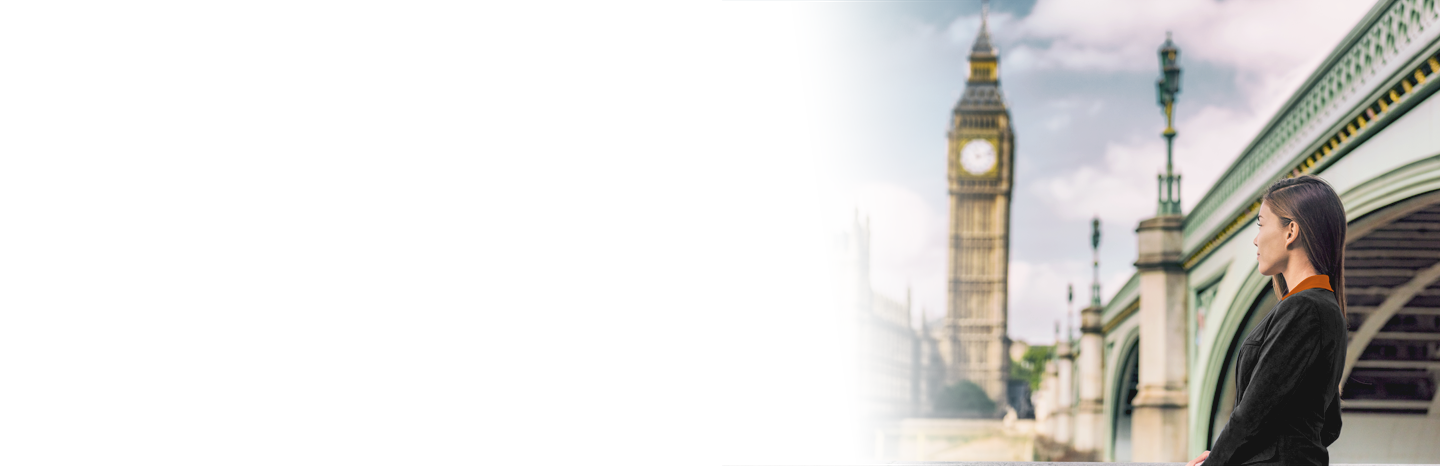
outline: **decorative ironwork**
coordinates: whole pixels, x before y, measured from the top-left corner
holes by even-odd
[[[1258,209],[1261,190],[1276,179],[1315,172],[1338,160],[1355,147],[1357,136],[1368,137],[1379,122],[1385,124],[1394,119],[1395,106],[1422,92],[1432,92],[1434,74],[1440,70],[1440,53],[1408,60],[1432,45],[1440,32],[1434,25],[1440,17],[1440,3],[1433,0],[1394,0],[1376,7],[1331,56],[1250,145],[1194,208],[1184,226],[1186,269],[1193,266],[1237,230],[1251,221]]]
[[[1180,91],[1180,82],[1181,70],[1178,64],[1179,49],[1172,42],[1170,33],[1167,31],[1167,38],[1159,50],[1161,76],[1156,85],[1158,103],[1163,110],[1167,125],[1162,135],[1166,140],[1167,149],[1166,170],[1163,175],[1157,175],[1159,184],[1157,188],[1159,200],[1158,215],[1181,215],[1180,194],[1180,176],[1174,173],[1173,160],[1173,141],[1177,133],[1174,127],[1174,107],[1177,95]]]
[[[1092,256],[1093,270],[1092,295],[1091,306],[1101,306],[1101,296],[1098,265],[1098,247],[1100,243],[1100,220],[1097,215],[1092,221]]]

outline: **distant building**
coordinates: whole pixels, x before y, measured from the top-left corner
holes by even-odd
[[[739,209],[735,209],[729,229],[723,230],[723,255],[721,261],[721,394],[723,431],[857,431],[860,420],[920,416],[930,410],[936,385],[945,380],[935,337],[924,324],[918,331],[910,326],[910,291],[902,301],[870,289],[870,219],[861,220],[858,208],[849,230],[828,230],[823,216],[813,225],[806,206],[801,268],[796,275],[785,275],[785,269],[776,270],[775,275],[758,275],[753,260],[755,217],[750,217],[749,227],[740,226]]]

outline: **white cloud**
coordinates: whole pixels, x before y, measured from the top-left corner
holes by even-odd
[[[1091,283],[1093,272],[1088,262],[1072,261],[1039,262],[1011,261],[1008,288],[1010,319],[1008,333],[1012,339],[1024,340],[1033,344],[1049,344],[1054,341],[1055,323],[1059,322],[1063,331],[1066,321],[1067,306],[1067,284],[1074,287],[1073,321],[1068,324],[1073,326],[1074,335],[1079,336],[1079,311],[1089,305],[1091,298]],[[1101,278],[1101,299],[1108,302],[1134,272],[1127,269],[1112,273]]]
[[[1260,0],[1243,2],[1210,0],[1179,0],[1164,2],[1140,0],[1098,0],[1083,2],[1055,0],[1040,0],[1028,15],[1019,19],[1005,12],[989,16],[989,30],[1002,55],[1002,71],[1059,70],[1110,72],[1158,72],[1157,50],[1169,31],[1181,50],[1181,62],[1202,61],[1235,70],[1237,82],[1251,107],[1262,113],[1273,112],[1335,46],[1371,4],[1349,0]],[[973,44],[980,26],[980,15],[956,17],[942,32],[951,45],[967,48]],[[915,22],[915,35],[923,40],[941,33],[928,23]]]
[[[907,281],[912,287],[916,315],[924,305],[933,317],[945,313],[945,214],[929,206],[920,195],[907,188],[885,183],[839,183],[824,176],[806,171],[770,170],[735,175],[721,185],[720,226],[729,225],[733,207],[739,204],[741,222],[746,223],[751,213],[755,213],[755,266],[765,274],[783,266],[788,274],[798,272],[804,229],[806,199],[811,207],[811,221],[817,223],[823,216],[826,228],[852,231],[851,221],[855,221],[855,206],[860,210],[860,223],[869,215],[871,229],[870,282],[877,291],[897,299],[903,299]]]
[[[1101,98],[1072,97],[1049,101],[1045,104],[1052,108],[1053,115],[1043,122],[1043,126],[1050,131],[1058,131],[1069,127],[1075,116],[1093,116],[1099,113],[1106,106]]]
[[[1244,104],[1234,108],[1209,106],[1177,125],[1182,134],[1176,139],[1176,167],[1183,174],[1182,200],[1188,210],[1210,186],[1251,138],[1369,7],[1364,1],[1263,0],[1239,3],[1208,0],[1147,1],[1139,0],[1100,0],[1085,2],[1040,0],[1029,15],[1018,20],[1007,15],[992,17],[992,33],[998,42],[1016,44],[1004,57],[1010,70],[1054,69],[1107,72],[1156,72],[1156,50],[1169,30],[1182,50],[1182,61],[1203,61],[1236,71],[1237,88],[1241,90]],[[1071,219],[1098,214],[1105,218],[1127,222],[1151,215],[1155,206],[1156,173],[1163,169],[1164,145],[1158,136],[1152,139],[1113,141],[1106,145],[1103,166],[1086,166],[1066,175],[1039,180],[1036,185],[1056,212]],[[1050,103],[1061,112],[1042,123],[1048,131],[1066,129],[1085,102],[1070,98]],[[970,44],[978,27],[978,17],[959,17],[947,28],[952,41]],[[1082,111],[1093,116],[1105,107],[1102,100],[1094,100]]]
[[[1157,204],[1158,174],[1164,171],[1165,145],[1159,134],[1152,138],[1106,144],[1103,166],[1083,166],[1072,172],[1035,181],[1034,188],[1055,214],[1068,219],[1081,219],[1096,215],[1108,222],[1131,224],[1153,215]],[[1174,157],[1176,172],[1182,175],[1181,196],[1183,206],[1187,212],[1218,178],[1263,124],[1265,116],[1253,113],[1245,113],[1221,107],[1206,106],[1194,116],[1176,123],[1180,132],[1175,141]]]
[[[1086,262],[1064,261],[1038,263],[1022,261],[1011,261],[1009,272],[1008,302],[1010,319],[1008,333],[1012,339],[1019,339],[1036,344],[1047,344],[1054,341],[1055,323],[1060,322],[1062,329],[1066,322],[1067,302],[1067,285],[1075,286],[1075,312],[1085,306],[1089,298],[1089,282],[1080,279],[1091,275]],[[1078,316],[1073,316],[1072,324],[1078,327]]]
[[[977,37],[981,22],[980,16],[977,14],[968,16],[961,16],[952,21],[946,29],[947,36],[952,44],[968,48],[973,45]],[[998,13],[988,16],[988,28],[993,43],[998,48],[998,43],[1003,42],[1007,43],[1019,38],[1016,18],[1008,13]]]
[[[1073,172],[1058,176],[1036,180],[1032,187],[1057,216],[1068,219],[1088,219],[1096,214],[1107,221],[1125,221],[1138,220],[1155,209],[1155,176],[1157,166],[1163,166],[1164,145],[1159,141],[1137,142],[1127,144],[1113,143],[1107,145],[1104,156],[1105,163],[1103,167],[1082,166]]]
[[[1181,61],[1199,60],[1235,69],[1252,106],[1268,114],[1281,104],[1370,7],[1371,3],[1348,0],[1260,0],[1252,1],[1180,0],[1161,2],[1138,0],[1097,0],[1084,2],[1040,0],[1027,17],[1016,23],[1011,37],[1028,42],[1016,48],[1010,63],[1018,69],[1054,69],[1136,72],[1158,70],[1157,50],[1169,30],[1181,51]],[[1049,43],[1031,46],[1033,41]]]
[[[1104,101],[1099,99],[1095,99],[1091,104],[1086,111],[1088,115],[1096,115],[1104,109],[1105,105]]]
[[[1050,118],[1045,121],[1044,126],[1049,130],[1054,131],[1058,131],[1068,127],[1071,120],[1070,116],[1065,114],[1061,114]]]

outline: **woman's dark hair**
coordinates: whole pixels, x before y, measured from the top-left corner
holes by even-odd
[[[1306,252],[1309,260],[1319,274],[1328,275],[1343,317],[1346,307],[1344,269],[1344,249],[1347,227],[1346,216],[1343,204],[1331,186],[1321,178],[1309,175],[1280,179],[1269,187],[1262,199],[1279,218],[1282,228],[1292,222],[1298,222],[1299,236],[1297,240]],[[1278,296],[1285,296],[1289,291],[1289,287],[1281,273],[1272,276],[1272,284]]]

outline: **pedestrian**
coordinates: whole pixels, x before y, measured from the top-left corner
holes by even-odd
[[[1235,367],[1237,391],[1235,408],[1212,448],[1190,462],[1189,466],[1205,463],[1215,466],[1247,464],[1329,464],[1328,448],[1341,434],[1340,385],[1346,356],[1347,330],[1345,314],[1344,248],[1347,224],[1343,205],[1332,187],[1320,178],[1306,175],[1279,180],[1270,186],[1263,197],[1257,220],[1259,230],[1255,239],[1259,273],[1272,277],[1272,286],[1280,301],[1243,341]]]

